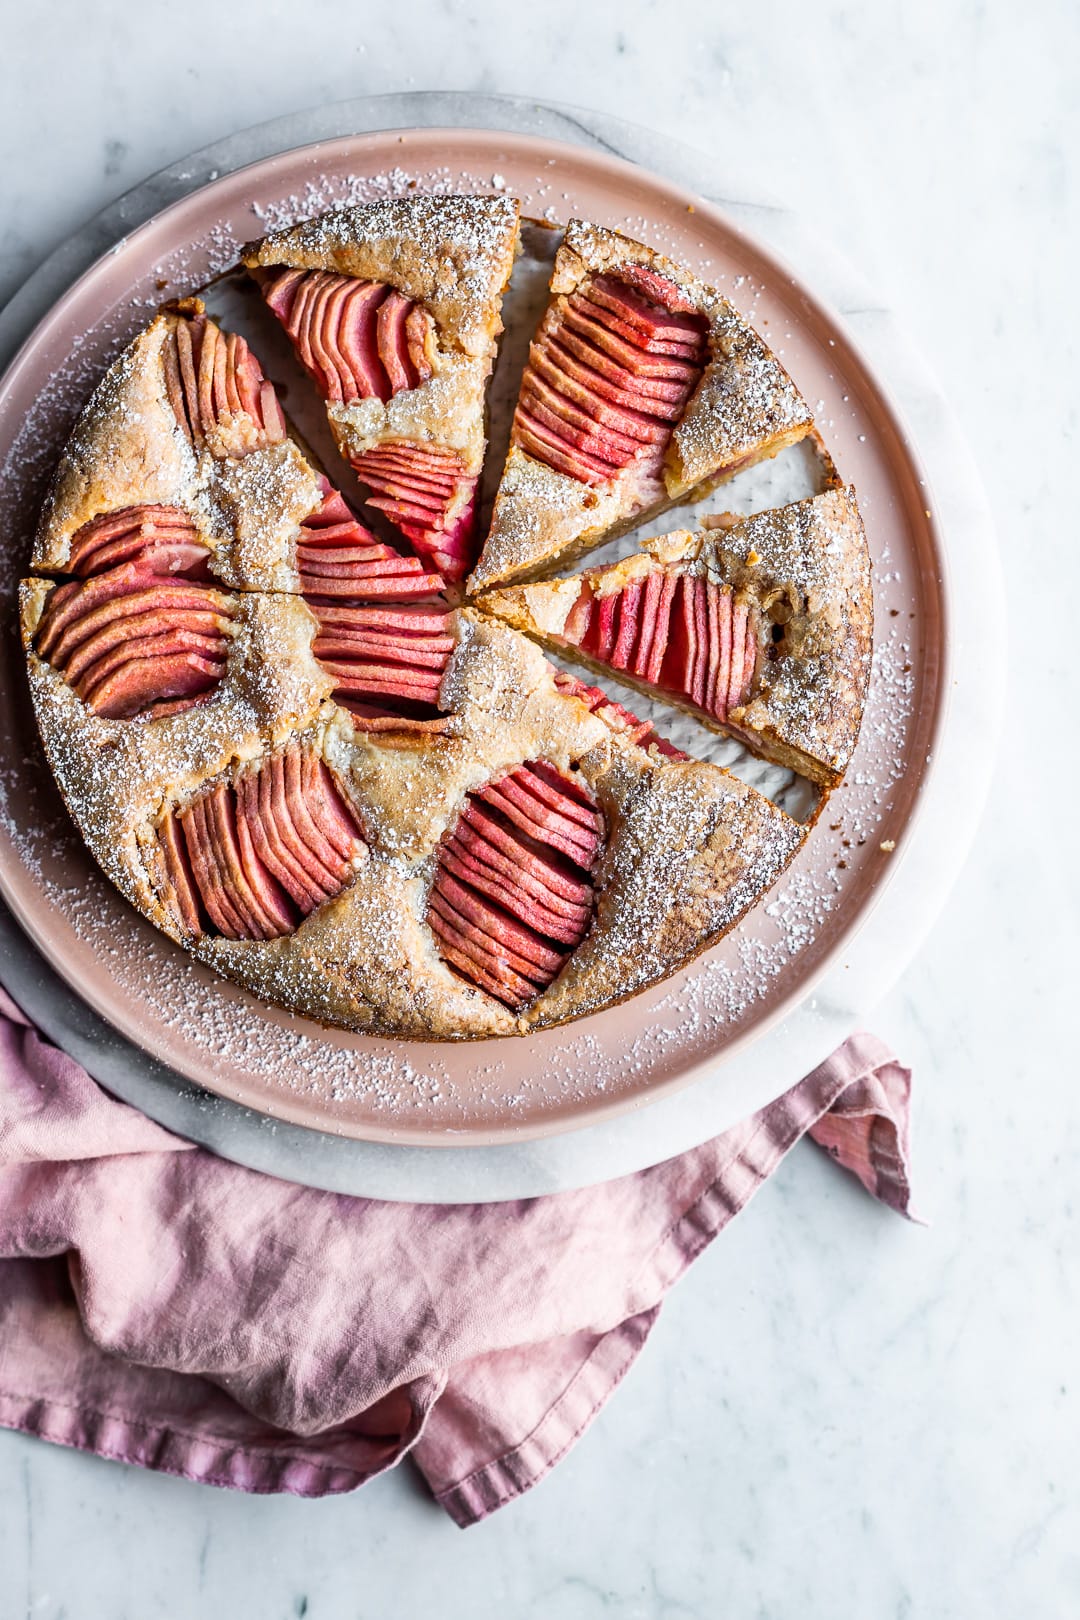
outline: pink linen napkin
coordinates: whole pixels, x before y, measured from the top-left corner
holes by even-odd
[[[45,1041],[0,990],[0,1423],[57,1442],[213,1485],[314,1496],[351,1490],[410,1454],[439,1502],[460,1526],[476,1522],[536,1483],[574,1444],[634,1361],[672,1284],[750,1198],[797,1140],[807,1132],[883,1202],[907,1215],[909,1075],[873,1036],[857,1034],[783,1097],[722,1136],[652,1169],[581,1191],[494,1205],[441,1206],[386,1203],[311,1190],[240,1168],[179,1139],[98,1088],[78,1064]]]

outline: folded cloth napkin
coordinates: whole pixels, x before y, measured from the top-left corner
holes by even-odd
[[[744,1205],[798,1139],[807,1132],[890,1207],[907,1214],[909,1075],[872,1036],[857,1035],[777,1101],[718,1138],[654,1168],[584,1190],[501,1204],[444,1206],[387,1203],[312,1190],[238,1167],[179,1139],[99,1089],[76,1062],[44,1040],[0,990],[0,1425],[204,1483],[309,1496],[351,1490],[410,1454],[439,1502],[460,1526],[472,1524],[535,1484],[573,1445],[634,1361],[672,1284]]]

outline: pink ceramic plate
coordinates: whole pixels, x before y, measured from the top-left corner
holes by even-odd
[[[0,889],[24,928],[61,974],[123,1034],[207,1089],[283,1119],[361,1139],[435,1146],[519,1140],[592,1123],[711,1070],[793,1008],[850,939],[892,873],[926,779],[946,687],[945,590],[942,559],[919,465],[888,401],[840,326],[791,272],[703,201],[622,161],[576,147],[490,131],[424,129],[346,138],[289,151],[227,176],[160,213],[92,267],[38,325],[0,385],[0,530],[7,602],[24,565],[41,490],[67,429],[106,364],[161,300],[200,287],[234,261],[238,245],[293,216],[392,189],[510,190],[531,216],[563,220],[577,213],[640,236],[688,263],[730,294],[759,324],[813,406],[840,473],[859,490],[875,563],[876,669],[860,747],[848,777],[785,878],[729,938],[676,978],[614,1010],[529,1039],[446,1045],[352,1037],[267,1007],[201,968],[129,909],[93,865],[62,808],[37,744],[12,614],[2,664],[3,763],[0,770]]]

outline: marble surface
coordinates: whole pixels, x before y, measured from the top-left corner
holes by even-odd
[[[917,1071],[916,1179],[929,1230],[904,1227],[869,1203],[811,1148],[799,1151],[673,1295],[640,1362],[589,1435],[536,1492],[462,1538],[428,1503],[405,1470],[333,1503],[241,1499],[0,1435],[0,1614],[97,1617],[280,1616],[482,1615],[775,1617],[1069,1615],[1080,1591],[1080,1494],[1074,1376],[1080,1342],[1074,1187],[1080,1155],[1072,1010],[1080,888],[1051,807],[1078,784],[1075,760],[1061,751],[1074,668],[1067,629],[1045,639],[1040,703],[1013,678],[1004,713],[1007,744],[968,866],[918,958],[872,1019]],[[502,27],[492,2],[399,7],[372,30],[364,13],[313,2],[288,17],[240,1],[227,9],[190,0],[181,30],[106,0],[87,11],[63,2],[5,15],[9,91],[0,111],[7,205],[0,245],[0,293],[9,293],[76,222],[176,155],[274,114],[360,93],[451,86],[589,103],[725,154],[732,201],[747,209],[773,195],[818,215],[819,229],[865,273],[917,339],[967,430],[997,511],[1006,557],[1035,555],[1063,602],[1079,571],[1063,470],[1075,459],[1077,349],[1070,270],[1078,243],[1076,16],[1055,0],[1032,0],[1022,32],[1003,3],[889,8],[768,0],[736,20],[697,0],[672,13],[637,0],[585,8],[554,0]],[[1028,669],[1029,627],[1015,616],[1013,669]],[[871,330],[878,311],[847,312]]]

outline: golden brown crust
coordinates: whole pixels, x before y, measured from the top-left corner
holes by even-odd
[[[590,488],[540,462],[517,447],[511,448],[496,499],[489,536],[468,585],[472,594],[500,583],[519,582],[568,565],[589,550],[678,503],[699,497],[727,477],[803,438],[812,428],[812,414],[786,372],[758,334],[722,294],[658,252],[618,233],[577,219],[568,225],[551,277],[552,299],[566,298],[592,275],[628,262],[651,268],[679,287],[688,303],[708,321],[709,359],[701,379],[673,433],[663,469],[663,488],[651,491],[645,505],[628,480]]]
[[[615,564],[573,578],[514,586],[481,596],[477,606],[602,674],[606,668],[561,639],[566,620],[585,583],[601,597],[656,568],[699,571],[753,599],[765,624],[781,626],[782,636],[760,661],[756,687],[746,706],[732,710],[727,724],[666,692],[661,695],[714,728],[737,736],[759,754],[831,788],[841,779],[856,745],[870,674],[873,632],[873,597],[868,545],[853,490],[841,488],[696,534],[684,529],[643,542],[640,552]],[[620,670],[619,678],[654,697],[658,690]]]
[[[485,356],[501,330],[499,303],[514,262],[519,214],[517,202],[508,196],[411,195],[336,209],[311,220],[271,234],[243,249],[242,262],[249,268],[273,266],[332,270],[362,279],[386,282],[426,306],[438,325],[442,345],[476,357]]]

